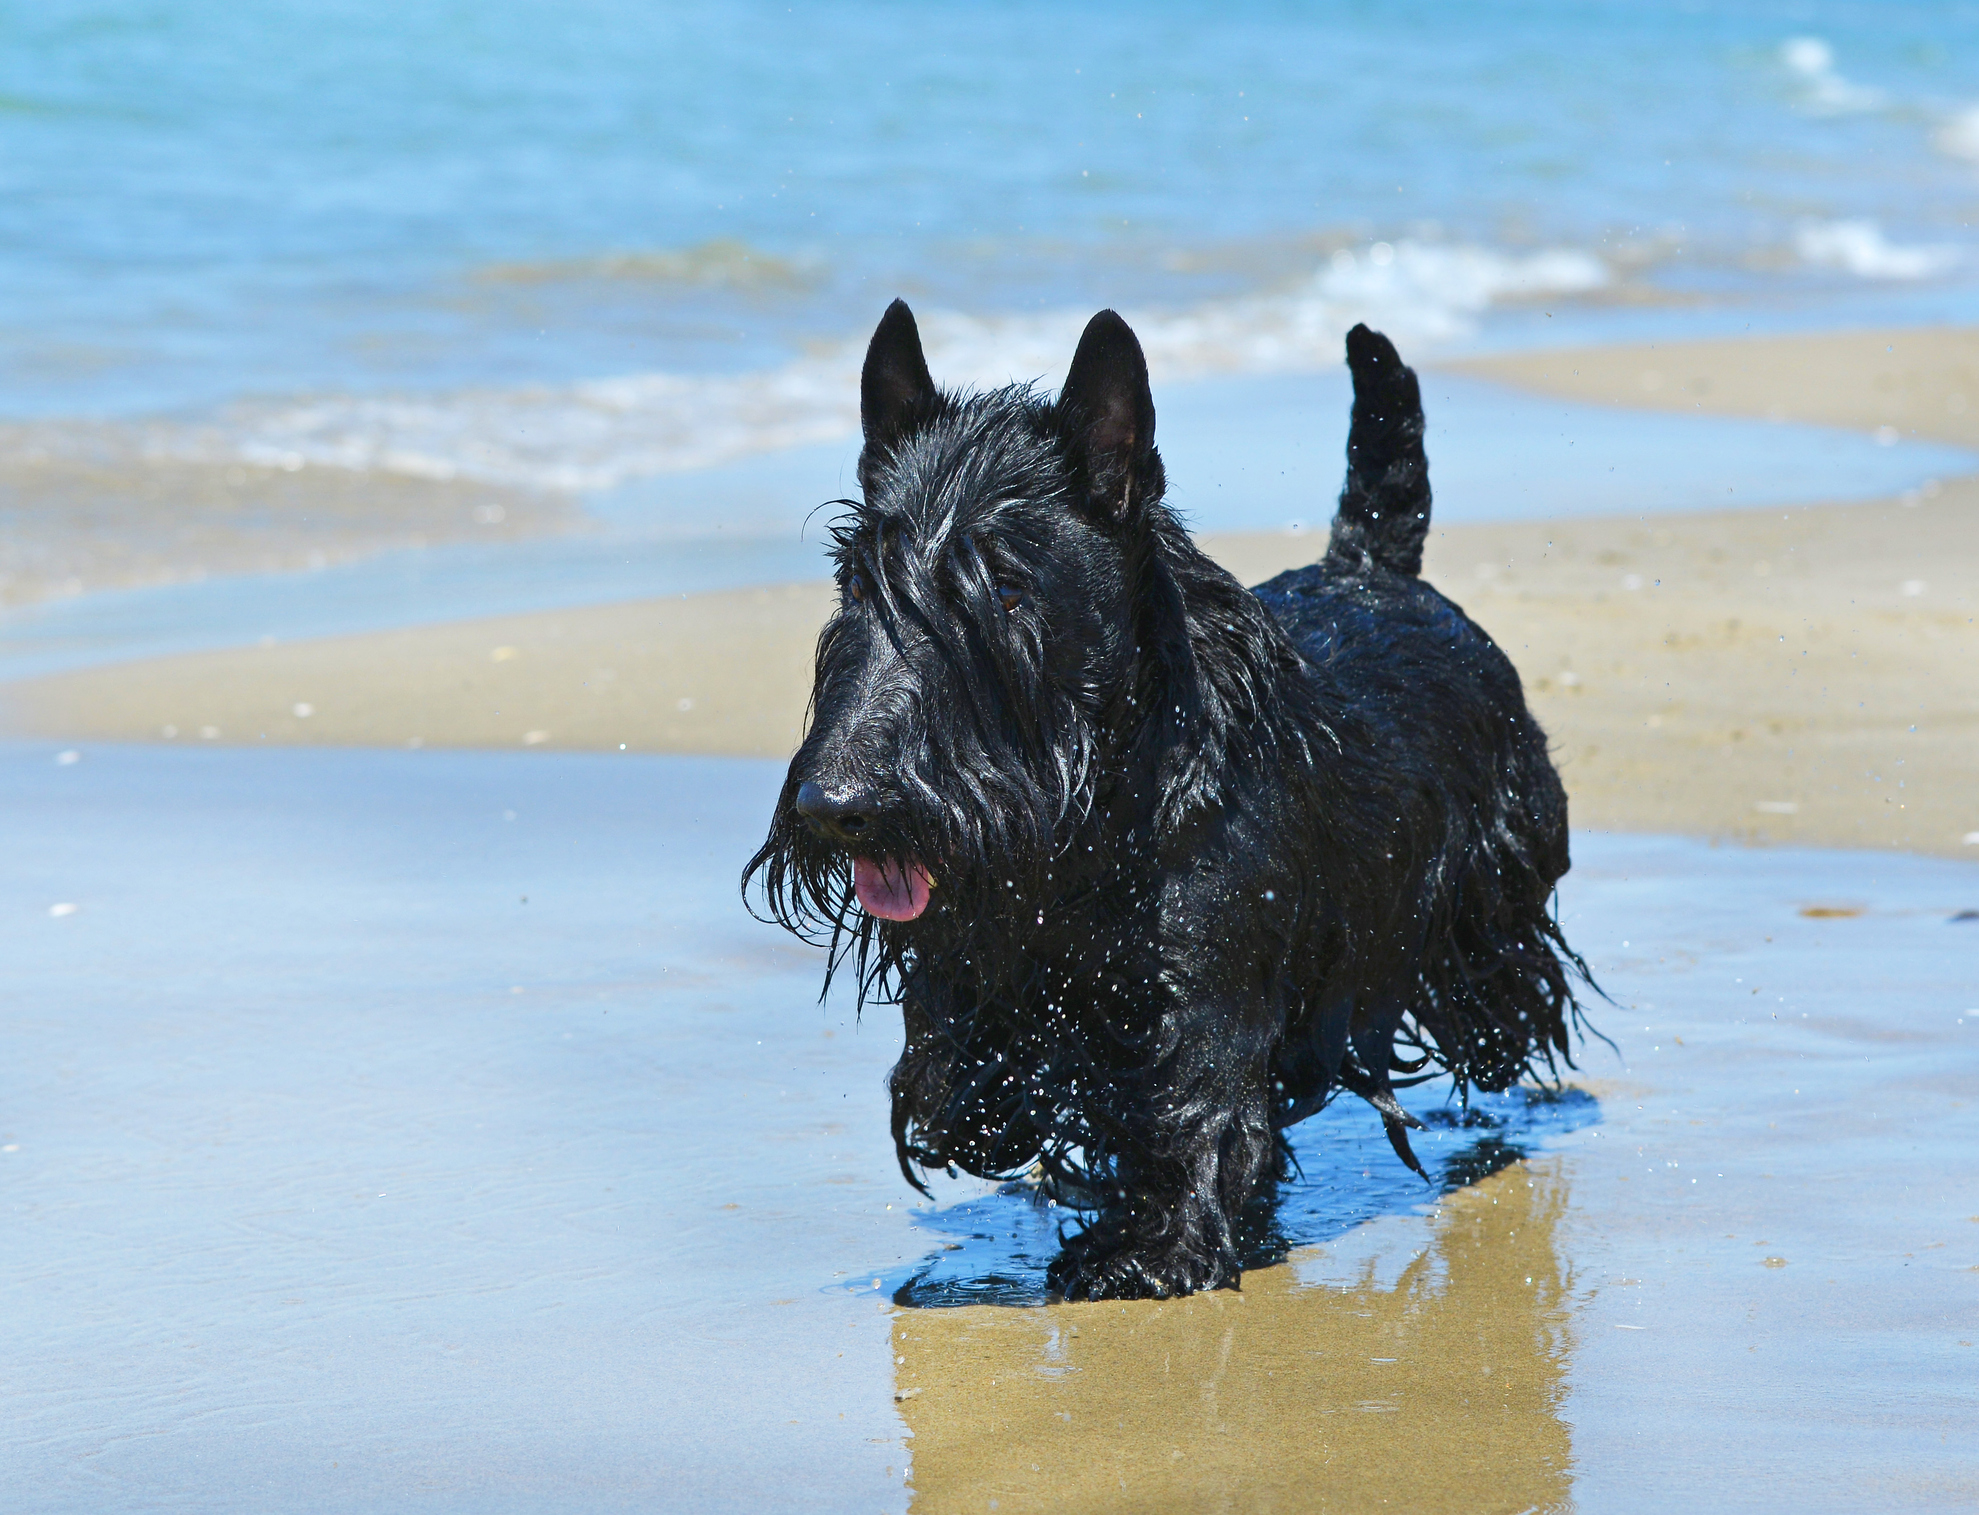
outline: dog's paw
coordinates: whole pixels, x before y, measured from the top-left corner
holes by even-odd
[[[1091,1231],[1070,1240],[1047,1272],[1050,1288],[1066,1300],[1151,1299],[1176,1298],[1214,1287],[1235,1286],[1238,1274],[1215,1259],[1179,1240],[1151,1247],[1114,1234],[1097,1234]]]

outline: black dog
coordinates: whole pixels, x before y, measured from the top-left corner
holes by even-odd
[[[1418,1172],[1391,1071],[1497,1091],[1569,1054],[1570,967],[1586,974],[1547,910],[1552,887],[1569,866],[1566,799],[1511,663],[1461,610],[1417,577],[1430,507],[1418,382],[1385,337],[1358,326],[1346,340],[1355,389],[1347,479],[1324,560],[1248,591],[1205,556],[1166,507],[1145,361],[1133,331],[1110,310],[1089,323],[1055,403],[1022,386],[963,396],[936,389],[908,307],[895,301],[873,335],[862,377],[861,499],[834,529],[842,604],[820,636],[809,732],[790,768],[767,842],[748,866],[775,920],[851,959],[863,993],[902,1004],[907,1043],[889,1082],[902,1171],[947,1166],[994,1179],[1034,1171],[1096,1213],[1051,1267],[1065,1297],[1169,1296],[1236,1282],[1235,1219],[1262,1181],[1284,1176],[1284,1130],[1346,1089],[1379,1109],[1398,1155]]]

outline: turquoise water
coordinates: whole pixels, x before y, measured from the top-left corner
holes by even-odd
[[[1979,10],[1964,4],[1401,3],[1288,6],[632,4],[630,0],[463,2],[15,1],[0,7],[0,417],[33,422],[20,446],[382,468],[596,490],[846,432],[856,348],[885,299],[906,292],[926,316],[938,372],[970,380],[1057,373],[1083,316],[1108,303],[1134,315],[1162,380],[1331,368],[1344,325],[1367,316],[1423,352],[1556,337],[1970,315],[1978,311]]]

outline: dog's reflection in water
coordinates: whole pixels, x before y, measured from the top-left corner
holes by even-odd
[[[913,1508],[919,1510],[1436,1510],[1556,1509],[1569,1505],[1570,1434],[1559,1416],[1571,1343],[1566,1285],[1553,1234],[1568,1199],[1561,1158],[1516,1162],[1444,1197],[1434,1216],[1388,1216],[1324,1246],[1293,1249],[1282,1265],[1246,1270],[1242,1287],[1174,1301],[900,1310],[895,1319],[896,1393],[911,1436]]]

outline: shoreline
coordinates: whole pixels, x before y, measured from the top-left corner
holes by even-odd
[[[1871,503],[1453,526],[1433,529],[1424,575],[1476,618],[1516,663],[1568,784],[1576,825],[1599,830],[1676,833],[1753,842],[1903,849],[1972,859],[1979,828],[1979,713],[1961,701],[1979,652],[1979,474]],[[148,659],[0,684],[0,734],[68,740],[615,750],[786,758],[797,740],[810,687],[812,646],[833,591],[815,582],[644,600]],[[1787,417],[1872,430],[1882,426],[1979,447],[1979,330],[1925,329],[1582,349],[1467,360],[1449,368],[1582,401]],[[1322,551],[1324,531],[1206,535],[1203,545],[1249,584]]]
[[[1842,1501],[1953,1487],[1969,1224],[1931,1196],[1941,1163],[1919,1131],[1964,1135],[1971,1045],[1956,997],[1971,867],[1764,851],[1774,845],[1892,849],[1979,861],[1979,717],[1969,694],[1979,639],[1979,475],[1873,503],[1435,527],[1424,571],[1514,658],[1572,796],[1574,936],[1616,998],[1600,1019],[1621,1045],[1570,1081],[1596,1110],[1587,1139],[1477,1127],[1478,1145],[1514,1158],[1429,1200],[1355,1206],[1353,1181],[1316,1199],[1344,1220],[1226,1291],[1166,1302],[902,1309],[864,1283],[949,1253],[976,1278],[1004,1215],[950,1194],[922,1228],[894,1170],[879,1101],[890,1030],[819,1019],[814,964],[740,922],[731,888],[772,774],[698,764],[702,789],[596,759],[486,762],[403,748],[787,755],[801,725],[829,583],[795,583],[158,657],[0,685],[0,734],[102,743],[401,748],[402,756],[293,752],[285,762],[169,762],[130,748],[60,765],[26,750],[12,799],[32,893],[11,916],[30,992],[60,1011],[20,1018],[25,1162],[72,1184],[77,1120],[106,1142],[129,1247],[105,1250],[94,1213],[40,1204],[28,1218],[76,1276],[132,1290],[140,1312],[101,1329],[103,1361],[184,1378],[179,1340],[130,1356],[149,1319],[192,1320],[209,1354],[301,1342],[375,1381],[436,1385],[430,1342],[388,1311],[412,1247],[457,1297],[498,1301],[449,1316],[451,1338],[517,1372],[462,1379],[442,1427],[485,1424],[486,1382],[515,1382],[594,1409],[642,1401],[652,1354],[622,1323],[650,1316],[655,1234],[679,1319],[709,1318],[735,1401],[675,1407],[742,1434],[865,1449],[922,1504],[1057,1508],[1068,1498],[1196,1505],[1220,1498],[1391,1500],[1424,1509],[1607,1503],[1642,1488],[1642,1439],[1702,1448],[1761,1492],[1795,1473],[1809,1425],[1840,1448]],[[1319,555],[1325,530],[1207,536],[1203,544],[1247,584]],[[557,1303],[550,1357],[498,1307],[519,1275]],[[246,1242],[202,1270],[157,1266],[214,1230],[214,1195]],[[570,1330],[601,1319],[623,1351],[563,1382]],[[57,1382],[82,1340],[51,1294],[58,1326],[28,1365]],[[186,1433],[226,1422],[239,1385],[212,1374]],[[1676,1380],[1736,1388],[1743,1417],[1722,1415],[1716,1397],[1644,1395]],[[717,1156],[763,1151],[718,1191],[689,1181]],[[311,1304],[322,1246],[346,1260],[343,1293]],[[1856,1347],[1846,1385],[1824,1390],[1838,1328]],[[276,1338],[240,1297],[296,1306]],[[830,1392],[776,1397],[794,1359]],[[727,1255],[767,1260],[739,1303]],[[732,1292],[696,1306],[692,1281],[715,1268]],[[259,1245],[274,1203],[295,1246]],[[1758,845],[1712,852],[1668,832]],[[120,1412],[82,1407],[90,1436]]]
[[[1928,501],[1454,528],[1432,531],[1424,574],[1486,628],[1516,663],[1568,786],[1576,825],[1593,829],[1975,856],[1964,837],[1979,830],[1979,712],[1963,702],[1968,670],[1979,660],[1979,533],[1979,479],[1949,481]],[[669,752],[782,759],[795,747],[810,689],[812,643],[834,597],[827,582],[695,595],[158,658],[0,685],[0,727],[10,735],[68,740]],[[1207,537],[1203,544],[1248,584],[1312,559],[1325,539],[1310,531]]]

